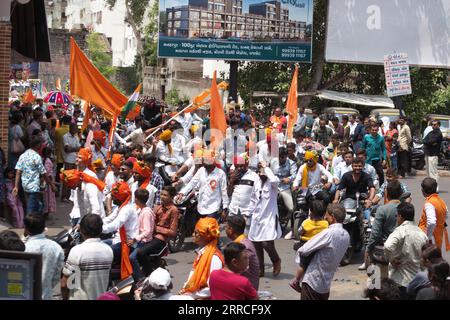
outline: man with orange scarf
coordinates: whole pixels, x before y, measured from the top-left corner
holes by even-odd
[[[133,166],[134,183],[132,185],[131,190],[132,194],[132,198],[131,202],[134,204],[135,203],[134,196],[135,191],[140,188],[145,189],[149,192],[148,200],[146,203],[146,207],[152,208],[154,204],[155,198],[156,192],[157,194],[158,189],[150,183],[151,181],[152,170],[144,162],[140,161],[136,161]]]
[[[77,155],[76,161],[76,165],[78,170],[83,172],[96,178],[98,178],[94,171],[93,172],[92,161],[92,152],[90,149],[86,148],[80,148],[80,149]]]
[[[218,240],[220,236],[220,228],[216,219],[208,217],[199,219],[196,225],[193,237],[195,243],[200,247],[197,251],[197,256],[193,264],[193,268],[190,273],[188,279],[180,293],[181,294],[189,294],[196,299],[208,299],[210,296],[210,291],[208,285],[209,276],[212,271],[222,269],[224,262],[223,256],[217,246]]]
[[[120,168],[124,160],[123,155],[119,154],[113,154],[110,165],[110,171],[106,174],[105,181],[105,185],[104,194],[106,199],[105,200],[106,211],[107,215],[111,214],[113,207],[111,193],[112,189],[112,185],[117,182],[120,178],[119,173],[120,175]]]
[[[172,145],[172,131],[170,130],[164,130],[159,136],[159,141],[156,146],[156,153],[155,155],[159,161],[167,165],[175,165],[177,164],[177,160],[174,154],[173,148]]]
[[[104,130],[93,131],[93,138],[91,142],[92,160],[93,161],[97,161],[95,160],[101,159],[103,166],[106,167],[106,158],[108,151],[108,150],[105,146],[106,138],[106,134]]]
[[[441,199],[437,193],[437,182],[434,178],[427,177],[421,182],[422,192],[425,198],[425,202],[420,221],[419,226],[426,234],[430,242],[435,244],[440,250],[442,249],[443,242],[445,251],[450,251],[450,243],[448,234],[446,221],[448,218],[448,209],[446,203]]]
[[[330,196],[326,190],[330,189],[332,185],[333,177],[329,171],[325,169],[325,167],[318,163],[318,154],[314,151],[307,151],[305,154],[304,159],[306,163],[301,166],[293,183],[293,190],[295,191],[300,188],[304,191],[311,187],[322,183],[322,178],[325,177],[326,179],[322,191],[320,191],[316,194],[316,198],[325,201],[326,204],[330,203]]]
[[[135,206],[131,204],[131,190],[126,182],[120,181],[113,185],[111,194],[113,202],[117,207],[111,216],[109,216],[103,219],[103,233],[111,233],[116,231],[120,232],[113,237],[114,238],[104,241],[112,247],[114,255],[114,261],[121,261],[121,279],[126,278],[132,274],[132,266],[129,257],[131,251],[135,249],[136,245],[133,240],[138,236],[139,230],[139,219],[135,210]],[[116,217],[113,220],[109,217]],[[133,243],[130,248],[130,243]]]
[[[104,183],[95,177],[87,173],[74,169],[69,170],[64,170],[60,175],[60,179],[68,188],[72,190],[72,197],[74,205],[70,214],[71,221],[73,226],[77,225],[81,217],[89,213],[96,214],[103,218],[105,217],[105,213],[103,205],[103,192],[105,185]]]

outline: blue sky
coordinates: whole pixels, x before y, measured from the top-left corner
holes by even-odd
[[[287,4],[283,4],[281,6],[289,9],[289,18],[292,20],[301,21],[305,21],[309,18],[309,23],[312,19],[313,7],[312,9],[313,0],[294,0],[298,3],[305,3],[305,9],[301,8],[297,8],[291,5]],[[175,7],[185,5],[187,6],[188,0],[160,0],[160,10],[164,10],[164,8],[169,7]],[[264,0],[243,0],[243,12],[248,13],[249,4],[265,2]],[[309,15],[307,8],[309,8]]]

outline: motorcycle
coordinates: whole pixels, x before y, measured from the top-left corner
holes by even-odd
[[[195,228],[195,225],[199,219],[199,215],[197,211],[197,199],[194,190],[183,199],[174,205],[177,205],[179,212],[179,218],[177,230],[175,237],[170,238],[168,244],[169,249],[172,253],[180,251],[184,243],[185,238],[192,236]]]
[[[63,250],[64,254],[64,260],[66,261],[69,253],[72,248],[76,245],[81,243],[82,241],[81,235],[78,230],[74,230],[73,228],[66,230],[68,229],[60,231],[56,236],[49,238],[51,239],[60,245]]]
[[[417,170],[423,170],[425,166],[425,159],[424,148],[423,144],[418,138],[414,138],[413,142],[413,146],[411,150],[411,167]]]
[[[450,170],[450,140],[446,139],[448,140],[443,140],[441,144],[441,148],[440,152],[438,156],[438,166],[442,168],[444,170]]]
[[[351,262],[354,252],[361,250],[363,245],[363,241],[368,241],[368,237],[366,233],[369,229],[369,222],[365,221],[361,222],[363,215],[364,203],[367,198],[367,194],[361,194],[358,192],[356,192],[356,208],[352,209],[346,208],[346,216],[343,225],[344,229],[349,233],[350,237],[350,243],[344,256],[341,261],[341,266],[347,265]]]

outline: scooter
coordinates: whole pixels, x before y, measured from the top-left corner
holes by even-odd
[[[423,170],[425,166],[425,159],[424,148],[423,144],[418,138],[414,138],[413,142],[413,146],[411,150],[411,167],[417,170]]]

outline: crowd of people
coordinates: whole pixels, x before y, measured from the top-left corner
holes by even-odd
[[[423,138],[427,160],[427,175],[421,186],[425,200],[419,224],[414,224],[415,210],[410,199],[400,200],[409,190],[399,179],[411,174],[410,155],[412,140],[411,130],[404,116],[393,122],[355,116],[309,115],[300,107],[292,138],[286,133],[288,118],[278,107],[267,120],[258,118],[252,109],[247,115],[237,106],[228,109],[226,117],[228,128],[221,140],[207,134],[211,119],[192,113],[168,114],[169,121],[158,125],[143,112],[141,116],[113,128],[100,109],[94,108],[81,127],[82,111],[76,106],[70,111],[45,105],[39,100],[36,106],[15,104],[10,109],[9,152],[2,157],[2,211],[14,228],[24,228],[23,239],[11,231],[0,232],[0,249],[43,253],[42,299],[52,299],[52,289],[60,282],[63,299],[117,299],[116,295],[108,293],[112,268],[118,266],[122,278],[132,276],[136,283],[146,284],[135,291],[135,299],[191,299],[248,300],[258,299],[259,278],[265,276],[264,250],[268,255],[273,266],[272,273],[276,278],[282,270],[282,262],[275,245],[276,238],[292,239],[298,231],[294,257],[300,268],[286,290],[294,289],[306,300],[328,300],[332,279],[350,245],[350,235],[343,227],[348,211],[358,206],[359,194],[365,194],[363,215],[357,218],[360,224],[371,223],[372,232],[365,247],[364,260],[359,270],[368,270],[375,265],[383,270],[381,281],[364,292],[369,299],[450,299],[450,266],[442,257],[441,250],[450,250],[446,221],[448,214],[447,206],[438,193],[437,153],[442,139],[438,121],[430,121]],[[186,270],[186,282],[178,294],[173,294],[170,274],[160,262],[169,240],[177,236],[180,219],[180,204],[193,194],[197,202],[196,219],[193,241],[199,246],[191,270]],[[55,213],[57,199],[74,204],[66,217],[80,236],[80,242],[65,256],[61,247],[45,237],[45,226]],[[295,231],[293,215],[297,205],[297,195],[313,189],[314,193],[309,204],[309,216]],[[285,215],[291,226],[280,227],[281,215]],[[229,240],[226,246],[220,238],[222,229]]]

